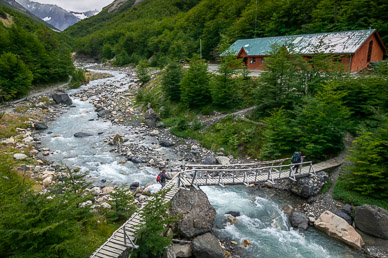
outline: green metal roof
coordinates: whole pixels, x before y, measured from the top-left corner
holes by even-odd
[[[248,56],[255,55],[268,55],[273,45],[287,46],[292,45],[293,49],[296,53],[310,55],[308,54],[321,53],[344,54],[354,54],[359,48],[375,30],[373,29],[368,30],[347,31],[339,32],[320,33],[312,34],[292,35],[288,36],[268,37],[263,38],[245,39],[238,40],[233,44],[232,44],[228,50],[221,54],[222,57],[228,52],[238,54],[243,47]]]

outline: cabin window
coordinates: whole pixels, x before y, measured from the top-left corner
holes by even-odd
[[[369,46],[367,60],[367,62],[370,62],[371,58],[373,43],[373,39],[371,42],[370,40]]]
[[[253,56],[250,61],[251,64],[255,64],[256,62],[255,58]]]

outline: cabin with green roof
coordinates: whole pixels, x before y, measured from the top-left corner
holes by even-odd
[[[377,31],[373,29],[365,30],[334,32],[285,36],[245,39],[238,40],[225,52],[221,56],[226,55],[226,52],[235,53],[238,58],[242,58],[246,66],[250,70],[264,70],[265,57],[268,57],[273,45],[284,46],[288,48],[292,46],[293,52],[302,55],[305,59],[319,53],[323,53],[332,55],[342,63],[345,71],[354,72],[362,70],[367,67],[370,62],[375,62],[383,60],[386,49]]]

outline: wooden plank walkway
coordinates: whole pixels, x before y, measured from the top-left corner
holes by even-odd
[[[135,244],[136,240],[136,236],[139,226],[144,223],[141,217],[140,212],[147,202],[147,200],[142,204],[142,208],[140,208],[139,212],[134,213],[120,228],[116,230],[108,240],[98,249],[89,257],[108,258],[112,258],[125,257],[125,253],[130,249],[138,248]],[[167,193],[164,200],[165,203],[171,201],[171,200],[179,190],[178,185],[178,174],[167,183],[164,188],[171,188]],[[126,239],[124,232],[124,227],[127,237]],[[185,184],[190,185],[186,180]],[[130,239],[129,241],[128,236]]]
[[[192,182],[194,187],[208,185],[231,185],[244,184],[246,185],[268,181],[274,184],[276,180],[285,179],[289,179],[294,180],[300,177],[304,177],[314,173],[336,167],[341,165],[342,161],[336,159],[332,159],[314,165],[310,162],[303,162],[302,167],[299,173],[295,174],[289,169],[292,164],[282,165],[284,160],[279,160],[267,162],[243,164],[219,165],[187,165],[187,170],[177,173],[164,187],[170,189],[165,197],[164,202],[169,202],[182,187],[184,188],[190,186]],[[138,212],[133,214],[120,228],[116,230],[108,240],[98,249],[90,257],[107,258],[112,258],[127,257],[126,253],[130,249],[137,248],[136,244],[136,237],[139,226],[144,223],[141,218],[140,211],[149,200],[146,200]],[[197,173],[198,178],[193,175]],[[220,174],[225,175],[227,176],[220,176]]]

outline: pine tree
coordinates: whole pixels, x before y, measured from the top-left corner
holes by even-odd
[[[181,94],[180,83],[182,79],[183,75],[183,73],[181,65],[175,62],[170,62],[167,67],[166,70],[163,75],[162,82],[162,88],[168,98],[172,101],[176,102],[180,101],[181,97]]]
[[[194,60],[190,63],[190,67],[184,76],[181,82],[181,90],[182,94],[181,97],[183,102],[192,108],[197,108],[202,107],[211,103],[211,96],[209,88],[209,78],[207,70],[208,66],[204,61],[198,60]]]

